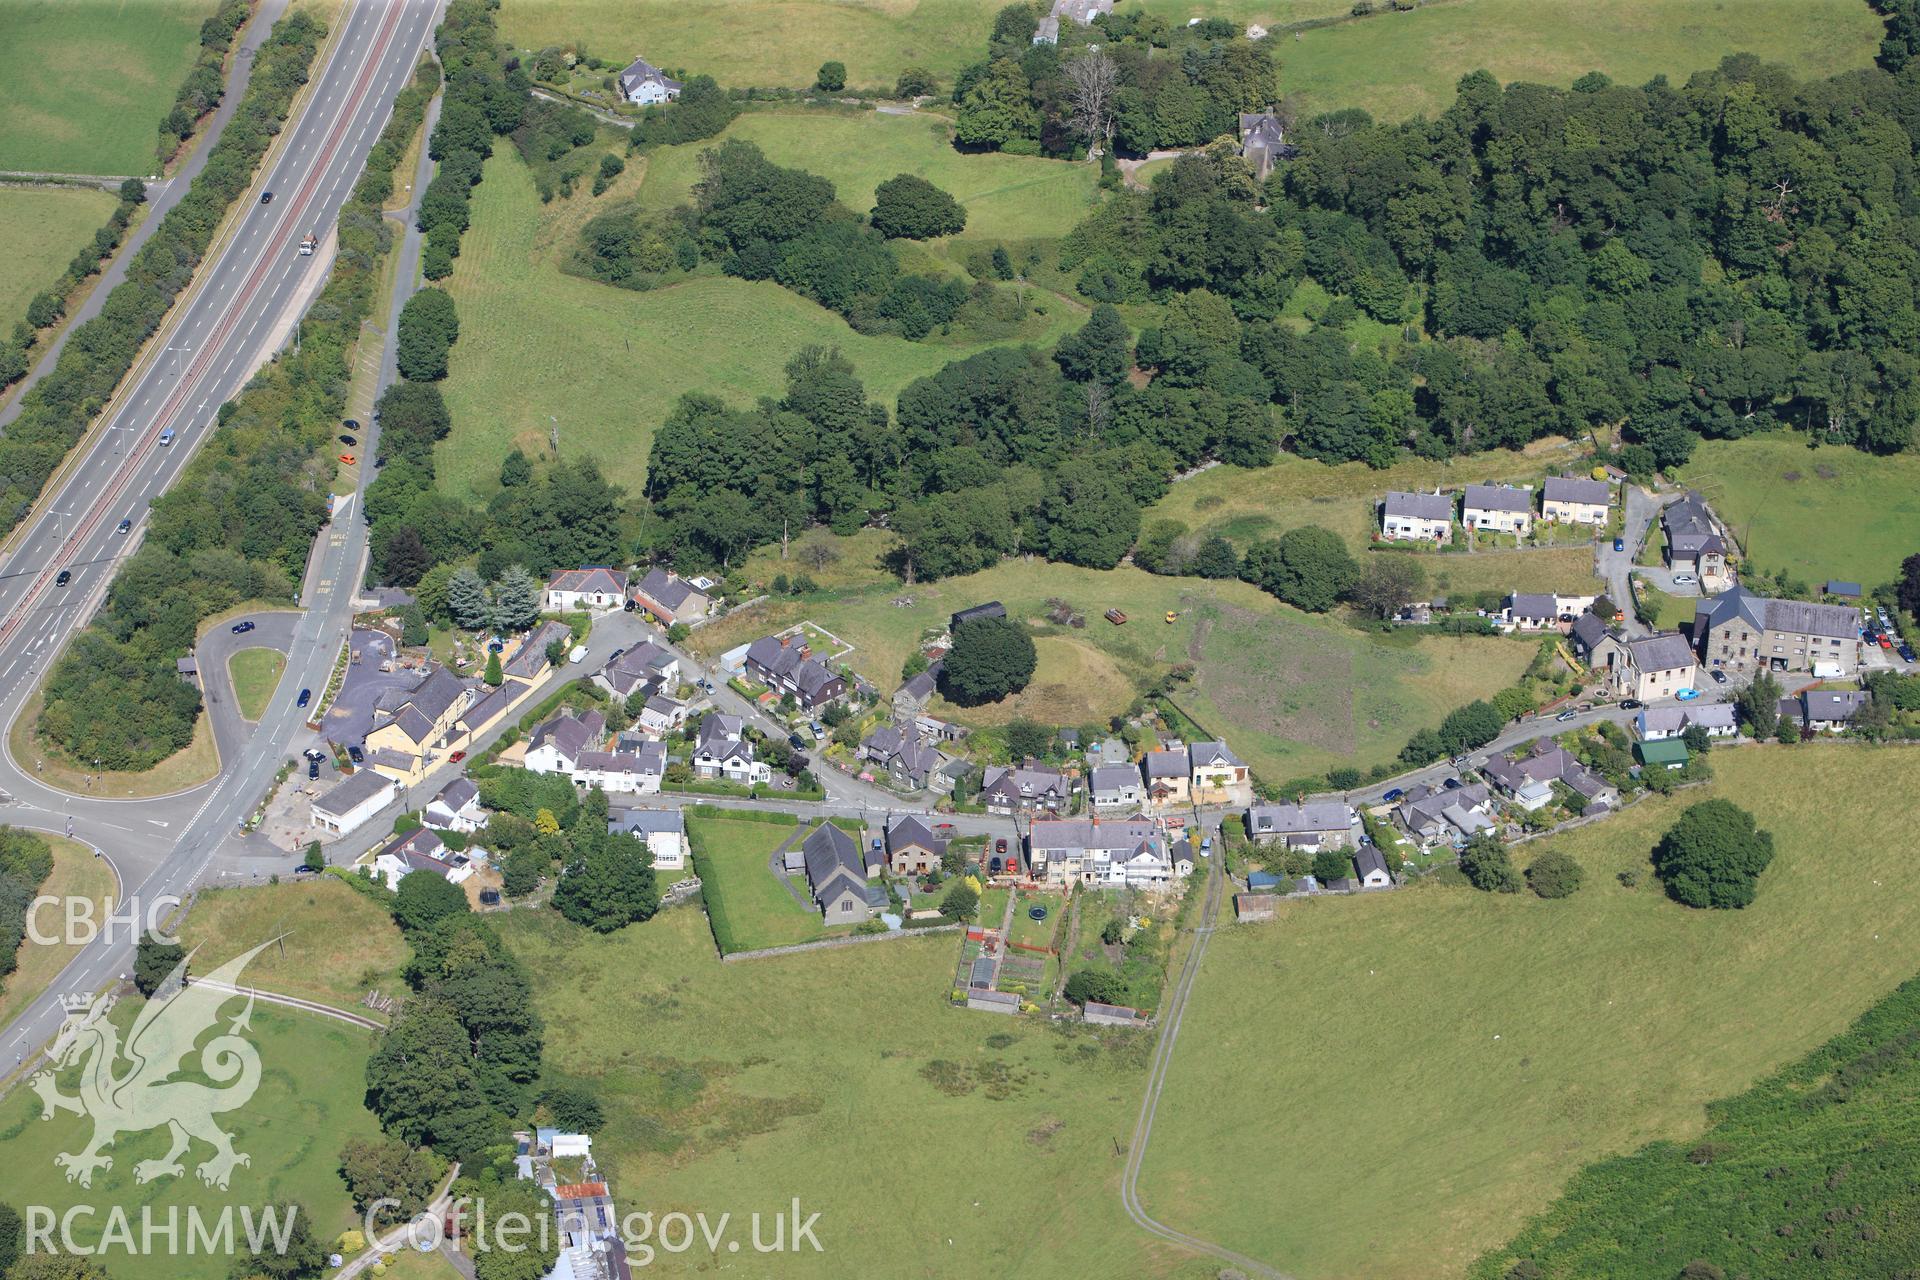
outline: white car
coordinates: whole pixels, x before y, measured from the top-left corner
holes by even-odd
[[[1672,578],[1672,582],[1676,585],[1692,585],[1696,583],[1697,579],[1694,575],[1688,574],[1677,574]]]

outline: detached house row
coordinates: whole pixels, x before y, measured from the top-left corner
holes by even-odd
[[[524,756],[524,767],[537,774],[564,774],[577,785],[597,787],[609,793],[649,794],[659,792],[666,768],[666,745],[631,734],[620,734],[610,746],[604,744],[606,733],[604,716],[597,710],[577,715],[566,711],[537,726]]]
[[[1460,522],[1472,530],[1528,536],[1534,529],[1536,496],[1540,502],[1540,518],[1546,521],[1604,526],[1608,521],[1614,490],[1608,482],[1564,476],[1548,478],[1540,491],[1529,486],[1468,484],[1459,502]],[[1449,539],[1455,514],[1455,499],[1451,494],[1391,491],[1386,494],[1381,509],[1382,540],[1442,543]]]
[[[1619,800],[1618,790],[1563,748],[1549,738],[1539,738],[1516,757],[1494,755],[1484,767],[1482,772],[1492,780],[1509,802],[1529,812],[1542,808],[1553,799],[1553,783],[1560,783],[1582,797],[1589,809],[1617,807]]]

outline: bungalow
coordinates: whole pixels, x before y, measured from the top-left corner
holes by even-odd
[[[1056,813],[1069,806],[1074,786],[1059,769],[1037,765],[1030,757],[1022,766],[988,766],[978,798],[990,813],[1009,815],[1016,812],[1037,811]]]
[[[1255,804],[1246,811],[1245,820],[1248,836],[1258,844],[1284,843],[1290,848],[1312,853],[1325,849],[1349,848],[1357,844],[1358,818],[1352,807],[1339,800],[1298,804]]]
[[[646,697],[634,722],[645,732],[660,736],[679,728],[686,721],[689,709],[687,705],[662,694],[656,693]]]
[[[479,801],[478,787],[470,778],[460,777],[449,783],[428,804],[421,814],[421,820],[427,826],[444,831],[449,830],[470,834],[486,823],[486,813]]]
[[[427,871],[440,876],[458,885],[471,877],[476,867],[466,853],[456,853],[448,849],[438,833],[429,827],[422,827],[412,832],[397,836],[380,850],[373,861],[374,875],[392,889],[397,889],[401,878],[415,871]]]
[[[394,780],[373,769],[362,768],[313,801],[310,810],[312,824],[332,836],[343,836],[351,833],[370,819],[395,798],[398,788]]]
[[[1644,767],[1663,767],[1670,770],[1679,770],[1685,767],[1690,757],[1690,752],[1681,739],[1663,739],[1652,741],[1641,741],[1634,744],[1634,751]]]
[[[1142,761],[1146,779],[1147,796],[1150,803],[1159,806],[1174,806],[1188,803],[1191,796],[1192,765],[1190,755],[1183,744],[1171,739],[1166,747],[1146,754]]]
[[[537,727],[524,757],[524,768],[538,774],[559,773],[572,774],[581,754],[596,748],[605,734],[605,717],[596,710],[581,714],[564,711]]]
[[[1117,764],[1096,764],[1091,771],[1091,798],[1094,809],[1104,811],[1138,810],[1145,803],[1145,792],[1139,767],[1130,763]]]
[[[1250,803],[1252,799],[1252,787],[1248,765],[1222,741],[1195,742],[1189,749],[1191,776],[1191,802],[1197,805],[1225,804],[1238,806]]]
[[[921,739],[916,729],[890,726],[878,727],[862,741],[857,752],[858,758],[881,767],[895,787],[904,790],[921,790],[929,786],[943,761],[939,751]]]
[[[1467,486],[1463,508],[1463,521],[1468,527],[1482,531],[1510,533],[1525,536],[1532,531],[1534,494],[1531,488],[1519,488],[1508,485],[1476,485]]]
[[[681,813],[678,809],[626,809],[609,814],[607,831],[611,834],[633,834],[645,842],[652,856],[652,865],[656,870],[679,871],[686,867],[690,850]]]
[[[621,610],[624,606],[628,582],[627,573],[602,566],[591,566],[578,569],[557,571],[550,578],[544,593],[544,611],[555,613],[580,611],[607,612]]]
[[[1840,732],[1852,727],[1859,714],[1871,702],[1871,694],[1864,690],[1827,690],[1809,689],[1798,695],[1781,699],[1778,705],[1780,716],[1796,723],[1803,731],[1819,733]]]
[[[550,666],[547,650],[556,641],[562,641],[568,649],[572,647],[572,630],[566,623],[549,619],[533,629],[522,638],[511,657],[503,665],[503,675],[529,683],[538,679]]]
[[[863,922],[871,917],[865,860],[855,838],[831,822],[823,822],[810,833],[802,843],[803,864],[812,896],[826,923],[832,925]]]
[[[1484,783],[1472,783],[1451,789],[1420,786],[1410,789],[1402,799],[1394,817],[1407,832],[1424,843],[1453,842],[1494,828],[1489,791]]]
[[[642,58],[637,58],[619,74],[620,93],[624,100],[635,105],[650,105],[663,103],[678,99],[684,83],[667,77],[665,73]]]
[[[652,693],[676,686],[680,681],[680,661],[678,655],[651,640],[624,650],[609,660],[594,678],[594,682],[619,697],[625,698],[641,687]]]
[[[1618,694],[1647,701],[1676,696],[1682,690],[1694,688],[1696,665],[1694,651],[1685,636],[1677,632],[1667,632],[1621,642],[1626,665],[1615,676]]]
[[[632,735],[622,735],[612,750],[585,750],[578,754],[571,772],[572,781],[579,787],[597,787],[606,793],[653,794],[660,792],[667,764],[666,745],[657,741],[647,741]]]
[[[924,874],[940,867],[948,842],[938,837],[925,821],[913,815],[898,815],[889,820],[885,829],[885,843],[888,869],[896,875]]]
[[[1382,539],[1388,541],[1410,541],[1444,543],[1450,539],[1454,512],[1454,501],[1450,495],[1388,491],[1382,506]]]
[[[1712,737],[1732,737],[1738,733],[1734,705],[1726,703],[1694,704],[1642,708],[1636,718],[1636,733],[1641,740],[1652,741],[1683,736],[1690,728],[1699,726]]]
[[[1353,856],[1358,882],[1363,889],[1378,889],[1391,887],[1392,881],[1385,859],[1377,848],[1368,845],[1360,847]]]
[[[1494,755],[1482,769],[1513,805],[1529,812],[1536,811],[1552,801],[1554,783],[1560,783],[1583,797],[1588,806],[1616,807],[1619,799],[1617,790],[1550,738],[1538,738],[1515,757]]]
[[[1727,545],[1709,508],[1697,491],[1690,491],[1684,498],[1667,506],[1660,515],[1666,542],[1664,557],[1669,570],[1696,574],[1705,589],[1728,581],[1726,561]]]
[[[1556,626],[1561,615],[1555,595],[1532,593],[1513,593],[1506,600],[1504,621],[1519,631],[1536,631]]]
[[[801,707],[812,712],[842,696],[847,688],[844,679],[810,656],[803,639],[796,632],[780,636],[767,636],[754,641],[748,648],[744,665],[745,673],[781,695],[791,695]]]
[[[1545,521],[1605,526],[1613,498],[1613,486],[1605,481],[1562,476],[1546,478],[1543,486],[1542,517]]]
[[[706,592],[670,570],[654,568],[628,590],[634,607],[650,614],[663,626],[678,622],[690,623],[706,618],[713,602]]]
[[[700,722],[692,757],[693,772],[700,778],[719,778],[741,785],[771,782],[770,765],[755,759],[753,745],[744,736],[744,721],[741,717],[719,713],[710,713]]]
[[[1184,842],[1169,851],[1164,833],[1157,823],[1143,819],[1104,821],[1085,819],[1036,819],[1031,825],[1028,838],[1029,864],[1035,877],[1059,884],[1074,883],[1154,889],[1164,888],[1191,874],[1193,867],[1191,852]]]

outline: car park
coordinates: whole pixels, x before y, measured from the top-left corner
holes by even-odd
[[[351,447],[356,447],[358,443],[357,437],[351,434],[342,433],[338,437],[339,442],[344,445]]]
[[[70,583],[73,575],[71,570],[63,569],[57,574],[56,581],[56,587],[64,587]]]
[[[299,693],[297,699],[297,707],[304,708],[308,706],[311,699],[311,692],[310,688],[302,688]]]
[[[249,633],[255,629],[257,624],[250,620],[246,620],[233,624],[230,629],[231,633],[236,635]]]

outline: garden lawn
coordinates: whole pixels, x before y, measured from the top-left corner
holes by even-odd
[[[92,1120],[64,1112],[42,1121],[40,1099],[29,1089],[18,1090],[0,1106],[0,1134],[4,1134],[9,1159],[0,1164],[0,1202],[48,1207],[61,1216],[73,1205],[91,1206],[94,1212],[74,1217],[74,1236],[84,1242],[97,1241],[111,1211],[122,1210],[133,1220],[135,1242],[143,1207],[161,1224],[171,1208],[181,1212],[181,1248],[142,1254],[116,1247],[98,1259],[119,1280],[224,1280],[232,1270],[233,1257],[185,1250],[186,1211],[193,1205],[211,1225],[223,1209],[298,1202],[311,1214],[314,1237],[329,1242],[355,1221],[338,1168],[339,1151],[349,1139],[377,1137],[378,1125],[363,1105],[365,1061],[372,1047],[372,1034],[339,1021],[255,1002],[247,1034],[260,1056],[261,1080],[250,1100],[215,1117],[250,1163],[236,1168],[226,1191],[209,1187],[195,1174],[212,1149],[197,1140],[183,1158],[184,1174],[140,1185],[134,1181],[135,1164],[165,1155],[169,1145],[166,1127],[119,1135],[110,1150],[112,1169],[95,1171],[90,1189],[66,1180],[53,1162],[56,1153],[79,1151],[92,1131]],[[111,1015],[124,1034],[141,1002],[129,998]],[[245,997],[235,995],[222,1004],[222,1027],[246,1007]],[[71,1069],[61,1074],[63,1092],[73,1094],[79,1070]],[[182,1080],[205,1080],[191,1064],[179,1074]]]
[[[248,720],[258,720],[268,703],[285,667],[285,655],[277,649],[259,647],[238,650],[229,659],[229,674],[241,715]]]
[[[53,856],[53,869],[38,894],[62,901],[81,897],[94,903],[93,920],[103,922],[116,885],[112,868],[85,844],[47,833],[35,833],[49,845]],[[79,943],[40,944],[28,940],[20,943],[15,970],[0,982],[0,1025],[7,1025],[43,992],[81,948]],[[58,931],[59,908],[46,910],[39,919],[42,936]]]
[[[8,0],[4,40],[0,40],[0,170],[142,176],[155,172],[158,131],[196,54],[201,23],[218,7],[208,0]]]
[[[517,446],[536,458],[548,456],[550,434],[557,426],[564,455],[594,457],[608,477],[637,491],[642,485],[653,431],[686,391],[709,392],[743,405],[785,389],[785,366],[800,347],[813,344],[837,347],[855,364],[871,397],[891,405],[905,384],[992,344],[925,343],[855,333],[840,317],[773,283],[701,276],[654,292],[629,291],[561,273],[557,263],[572,252],[579,225],[637,189],[644,165],[630,165],[621,182],[597,201],[584,191],[542,207],[524,163],[505,145],[490,159],[471,203],[471,223],[449,284],[459,308],[461,331],[444,389],[456,426],[435,457],[441,488],[456,496],[492,496],[505,455]],[[1077,310],[1056,302],[1034,340],[1048,343],[1079,320]]]
[[[271,938],[282,942],[263,951],[250,962],[243,979],[263,990],[309,999],[377,1019],[381,1015],[359,1004],[367,992],[376,988],[389,995],[402,992],[400,973],[409,951],[384,904],[329,875],[275,884],[202,890],[178,931],[184,946],[205,948],[193,963],[194,972],[207,973],[238,953]]]
[[[793,825],[743,819],[690,817],[686,820],[714,936],[727,953],[810,941],[826,935],[818,912],[796,901],[783,882],[769,870],[769,857],[796,830]],[[799,886],[805,894],[804,877]]]
[[[699,154],[722,141],[736,138],[754,142],[775,163],[806,169],[833,182],[839,201],[863,216],[871,212],[876,185],[903,173],[915,174],[954,196],[967,209],[966,239],[1029,239],[1065,236],[1098,202],[1098,167],[1032,157],[963,153],[952,148],[952,127],[943,117],[856,112],[842,114],[797,110],[746,113],[718,138],[651,152],[640,198],[644,207],[663,209],[687,202],[700,173]]]
[[[9,329],[24,317],[29,300],[61,279],[67,265],[105,222],[118,203],[114,196],[93,188],[0,188],[0,321]]]
[[[1114,1147],[1130,1130],[1152,1041],[1147,1037],[980,1014],[950,1007],[955,939],[946,934],[725,964],[715,957],[696,909],[678,908],[602,939],[544,913],[510,912],[502,934],[532,972],[537,1006],[546,1023],[548,1077],[589,1087],[608,1110],[594,1153],[626,1211],[732,1213],[739,1233],[751,1211],[817,1213],[821,1249],[784,1254],[771,1273],[790,1278],[925,1274],[953,1280],[1098,1276],[1212,1278],[1220,1268],[1158,1245],[1125,1222],[1117,1189],[1124,1157]],[[705,1275],[726,1264],[701,1248],[653,1258],[649,1272]],[[916,1188],[887,1196],[885,1213],[874,1213],[873,1187]],[[822,1176],[825,1170],[856,1170],[861,1176]]]
[[[1910,452],[1882,458],[1840,446],[1810,450],[1799,435],[1780,433],[1734,441],[1703,441],[1678,478],[1706,496],[1743,545],[1749,562],[1765,572],[1787,571],[1815,588],[1829,579],[1859,581],[1869,588],[1894,579],[1903,558],[1920,550],[1920,454]]]
[[[1747,51],[1785,65],[1801,76],[1822,76],[1872,65],[1884,28],[1869,6],[1849,0],[1744,0],[1704,5],[1693,0],[1612,0],[1600,6],[1534,0],[1457,0],[1400,13],[1381,10],[1369,18],[1301,32],[1277,49],[1283,86],[1317,112],[1358,105],[1386,121],[1439,113],[1452,103],[1458,79],[1477,69],[1488,69],[1500,82],[1525,81],[1565,86],[1590,70],[1601,70],[1620,83],[1639,84],[1661,73],[1682,85],[1693,71],[1713,68],[1725,55]]]
[[[1912,878],[1920,804],[1908,783],[1920,759],[1913,749],[1835,745],[1714,750],[1715,782],[1523,848],[1516,862],[1558,847],[1583,864],[1586,887],[1558,903],[1431,884],[1389,894],[1284,903],[1274,923],[1228,928],[1215,937],[1194,990],[1141,1182],[1142,1201],[1155,1216],[1305,1277],[1430,1277],[1456,1275],[1548,1204],[1575,1169],[1657,1139],[1689,1140],[1705,1127],[1704,1104],[1735,1093],[1829,1038],[1920,967],[1920,887]],[[1775,836],[1777,854],[1750,909],[1695,912],[1668,900],[1648,871],[1648,851],[1684,807],[1717,794],[1748,808]],[[1290,1107],[1284,1143],[1220,1097],[1310,1098],[1330,1081],[1364,1080],[1367,1105]],[[1640,871],[1639,888],[1622,888],[1617,872]],[[1370,1205],[1362,1230],[1345,1209]]]

